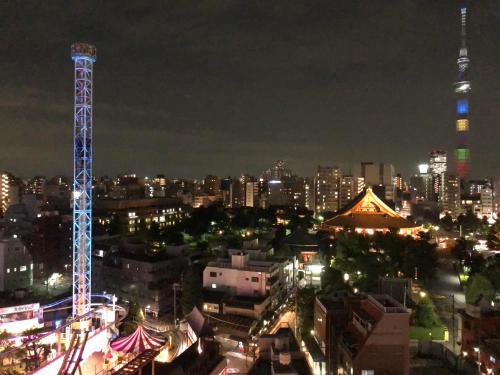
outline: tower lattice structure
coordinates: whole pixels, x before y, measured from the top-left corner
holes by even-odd
[[[71,56],[74,63],[74,167],[73,210],[73,317],[79,317],[88,313],[91,305],[91,262],[92,240],[92,136],[93,114],[92,110],[93,98],[93,65],[96,60],[96,46],[84,43],[76,43],[71,46]]]
[[[457,76],[457,81],[455,82],[456,108],[456,121],[457,143],[455,154],[457,174],[462,180],[466,178],[469,172],[470,166],[470,152],[467,141],[469,130],[469,99],[471,88],[468,71],[469,69],[469,61],[468,52],[466,44],[466,35],[467,7],[463,6],[460,10],[461,20],[461,43],[459,55],[457,62],[458,67]]]

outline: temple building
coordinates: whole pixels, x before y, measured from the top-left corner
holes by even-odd
[[[337,212],[335,216],[323,222],[320,229],[332,232],[336,232],[350,228],[360,233],[373,234],[377,231],[384,232],[392,230],[396,230],[403,235],[417,235],[422,229],[422,227],[403,217],[393,210],[386,204],[374,193],[370,187],[368,187],[351,201]]]

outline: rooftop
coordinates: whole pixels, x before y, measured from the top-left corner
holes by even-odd
[[[207,263],[207,267],[211,267],[233,269],[239,269],[248,271],[263,272],[270,272],[277,267],[277,263],[268,261],[249,260],[247,264],[243,266],[239,267],[232,266],[231,259],[221,259]]]

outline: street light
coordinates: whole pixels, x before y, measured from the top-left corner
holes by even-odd
[[[478,374],[481,375],[481,368],[480,351],[480,347],[478,346],[473,348],[474,350],[475,353],[476,351],[478,358],[478,362],[477,360],[478,368]]]

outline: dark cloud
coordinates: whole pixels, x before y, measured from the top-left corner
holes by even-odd
[[[71,173],[72,121],[72,69],[68,46],[75,40],[91,41],[99,47],[95,73],[95,172],[101,174],[134,171],[140,174],[163,173],[172,176],[198,177],[206,173],[235,174],[245,171],[257,174],[277,158],[286,158],[296,172],[310,176],[317,163],[346,165],[361,160],[393,162],[402,173],[411,174],[432,148],[454,149],[453,91],[459,32],[458,2],[450,0],[425,0],[359,1],[346,0],[290,1],[195,0],[179,1],[108,1],[45,1],[1,2],[0,7],[0,83],[0,167],[22,175]],[[499,174],[499,72],[500,2],[487,0],[471,3],[469,47],[473,82],[471,146],[474,176]]]

